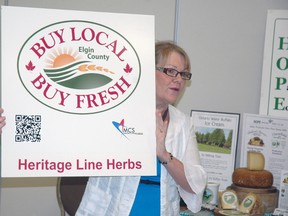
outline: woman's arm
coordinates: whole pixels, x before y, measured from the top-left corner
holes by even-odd
[[[166,150],[165,142],[165,138],[166,138],[169,121],[167,119],[163,121],[161,111],[157,109],[156,114],[156,142],[157,156],[158,158],[162,163],[173,178],[175,182],[185,190],[190,193],[194,193],[190,186],[187,180],[184,171],[183,163],[176,158],[170,153]]]

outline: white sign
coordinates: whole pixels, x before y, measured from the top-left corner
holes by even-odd
[[[247,167],[247,152],[250,151],[260,152],[264,155],[265,159],[265,168],[263,169],[270,171],[273,175],[274,178],[273,185],[279,189],[280,183],[281,171],[287,169],[288,157],[288,118],[273,117],[269,116],[262,115],[248,114],[244,114],[243,125],[244,125],[242,133],[242,142],[241,167]]]
[[[1,67],[1,99],[7,121],[2,137],[1,165],[2,177],[81,176],[156,175],[155,129],[155,68],[154,51],[155,47],[154,28],[154,16],[146,15],[120,14],[82,11],[72,11],[2,6],[1,15],[1,46],[2,52]]]
[[[287,77],[288,69],[288,25],[288,11],[280,10],[269,10],[267,17],[266,33],[264,55],[262,74],[261,98],[260,103],[260,109],[259,114],[286,117],[288,116],[288,75]]]
[[[235,162],[237,146],[238,135],[239,125],[239,120],[240,114],[237,114],[214,112],[196,111],[192,110],[191,114],[195,130],[198,147],[200,154],[201,164],[207,173],[209,182],[215,182],[220,184],[219,190],[222,191],[232,184],[232,176],[235,166]]]

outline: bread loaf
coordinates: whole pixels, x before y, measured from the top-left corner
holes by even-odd
[[[238,186],[256,188],[267,188],[272,186],[273,184],[273,177],[272,173],[266,170],[258,170],[260,171],[254,170],[250,170],[247,168],[239,168],[235,169],[232,175],[232,183]]]

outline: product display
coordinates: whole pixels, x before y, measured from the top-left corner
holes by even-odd
[[[232,182],[231,186],[227,187],[225,191],[222,192],[220,201],[220,206],[213,211],[216,216],[231,215],[265,215],[266,213],[270,214],[273,213],[278,204],[279,191],[273,185],[273,174],[269,171],[264,169],[265,167],[265,157],[261,152],[249,151],[247,154],[247,167],[241,167],[235,169],[232,175]]]
[[[240,204],[250,192],[256,195],[257,199],[252,211],[253,212],[261,215],[263,213],[272,213],[275,209],[277,207],[278,201],[279,191],[274,187],[273,186],[268,188],[252,188],[237,186],[233,184],[226,189],[229,189],[234,190],[237,194],[238,199]]]
[[[233,190],[225,190],[221,195],[221,205],[222,209],[237,209],[239,204],[238,202],[238,198],[236,192]]]
[[[238,193],[234,190],[229,188],[230,189],[225,190],[221,196],[221,205],[220,207],[215,209],[214,213],[216,216],[229,215],[259,215],[263,215],[265,212],[265,208],[259,196],[252,192],[247,193],[242,199],[239,199]],[[240,205],[238,204],[241,203]]]
[[[255,194],[253,193],[249,193],[242,201],[239,207],[239,211],[243,213],[248,213],[250,214],[256,202],[257,198]]]

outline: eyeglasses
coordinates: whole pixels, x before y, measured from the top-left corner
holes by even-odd
[[[169,76],[173,77],[177,77],[178,74],[180,74],[181,78],[184,80],[190,80],[192,76],[193,75],[189,72],[180,72],[177,70],[172,68],[156,67],[156,69],[164,73]]]

